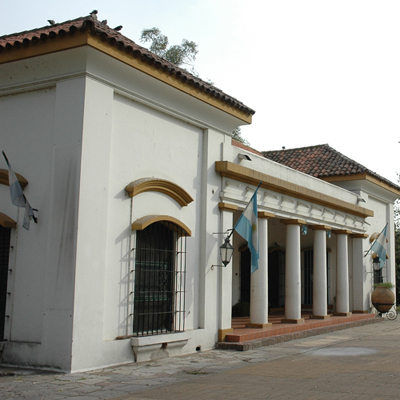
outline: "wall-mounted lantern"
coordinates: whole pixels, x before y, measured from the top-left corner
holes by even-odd
[[[234,248],[230,243],[230,239],[229,241],[230,236],[228,236],[227,238],[226,236],[224,243],[220,246],[220,250],[221,260],[224,266],[228,265],[230,262],[233,254]]]

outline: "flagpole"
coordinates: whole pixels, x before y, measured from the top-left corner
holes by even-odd
[[[238,224],[236,224],[233,229],[232,229],[230,233],[226,238],[225,240],[227,240],[225,241],[229,240],[232,235],[235,231],[236,225]],[[257,191],[261,185],[262,183],[262,181],[260,181],[252,197],[253,197],[256,192],[257,194]],[[250,200],[251,202],[251,199]]]

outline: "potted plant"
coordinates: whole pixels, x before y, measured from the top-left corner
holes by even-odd
[[[389,282],[384,282],[382,283],[378,283],[374,285],[374,290],[371,295],[371,299],[372,303],[377,310],[381,313],[386,313],[391,309],[395,302],[395,295],[391,289],[395,286]]]

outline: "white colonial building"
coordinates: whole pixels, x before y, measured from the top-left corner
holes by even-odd
[[[393,204],[400,192],[398,187],[378,178],[368,180],[369,176],[329,183],[266,158],[260,153],[232,141],[231,132],[238,126],[250,123],[254,111],[216,88],[165,61],[90,16],[0,38],[0,141],[31,205],[37,209],[38,223],[26,230],[22,228],[24,210],[11,204],[6,163],[0,171],[0,355],[2,363],[37,366],[70,372],[208,349],[232,331],[232,305],[249,301],[251,324],[257,327],[268,325],[268,307],[284,308],[286,321],[302,323],[301,308],[312,307],[315,318],[328,318],[329,313],[371,312],[370,295],[373,278],[370,256],[364,257],[371,235],[388,224],[388,257],[385,279],[395,282]],[[261,181],[258,197],[260,254],[259,270],[248,275],[249,256],[244,240],[233,234],[234,256],[229,266],[222,268],[218,249],[225,239],[221,233],[231,229]]]

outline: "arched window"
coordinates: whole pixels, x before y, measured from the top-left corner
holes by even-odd
[[[184,331],[185,300],[186,262],[186,232],[179,226],[169,221],[161,221],[153,223],[142,230],[138,230],[136,236],[134,283],[134,302],[133,335],[138,336],[161,334],[166,333]]]

